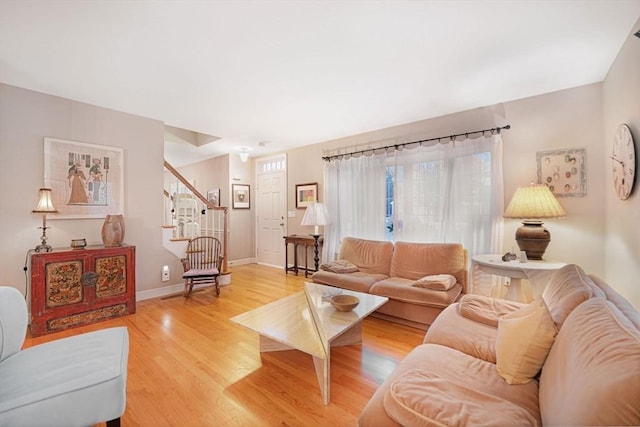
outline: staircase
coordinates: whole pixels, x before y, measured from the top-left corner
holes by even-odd
[[[220,277],[221,285],[226,281],[230,280],[228,266],[228,222],[227,218],[228,208],[215,205],[204,196],[170,164],[165,159],[164,167],[172,176],[168,189],[164,189],[164,211],[163,246],[179,258],[184,258],[188,241],[194,237],[205,236],[216,237],[222,243],[223,253],[222,273]]]

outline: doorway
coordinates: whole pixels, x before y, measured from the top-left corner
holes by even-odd
[[[284,237],[286,233],[286,205],[287,201],[286,184],[286,154],[257,160],[256,164],[257,202],[257,263],[280,267],[284,267],[285,259],[285,252]]]

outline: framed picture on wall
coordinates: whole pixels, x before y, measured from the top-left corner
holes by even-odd
[[[552,192],[557,197],[582,197],[586,195],[586,149],[564,149],[562,150],[542,151],[536,153],[538,182],[547,185]]]
[[[59,214],[51,216],[51,219],[103,218],[108,214],[124,214],[124,163],[123,148],[64,140],[44,137],[44,186],[52,189],[52,201]]]
[[[243,184],[232,184],[232,209],[250,209],[250,186]]]
[[[215,206],[218,207],[220,206],[220,189],[218,188],[216,189],[208,190],[207,193],[207,200]]]
[[[300,209],[304,209],[312,203],[318,202],[318,183],[310,183],[306,184],[296,184],[296,208]]]

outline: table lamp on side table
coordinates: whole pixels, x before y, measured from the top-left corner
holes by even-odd
[[[50,252],[52,248],[47,242],[46,230],[49,228],[46,224],[46,218],[48,213],[58,213],[53,204],[51,194],[51,189],[47,188],[41,188],[39,191],[38,204],[34,210],[31,211],[34,213],[43,213],[43,224],[41,228],[42,230],[41,243],[35,249],[36,252]]]
[[[565,212],[549,188],[545,184],[532,185],[525,187],[518,187],[504,213],[504,218],[518,218],[523,219],[523,225],[517,229],[515,237],[521,251],[525,251],[528,260],[541,260],[550,240],[550,232],[543,225],[542,218],[561,218],[565,216]]]
[[[315,270],[318,271],[319,267],[319,258],[318,249],[320,233],[319,232],[319,226],[324,226],[330,224],[328,212],[326,206],[321,203],[316,202],[310,204],[306,209],[301,224],[307,226],[314,226],[314,232],[311,234],[314,239],[314,256]]]

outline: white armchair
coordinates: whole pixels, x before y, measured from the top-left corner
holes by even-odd
[[[89,426],[106,421],[108,426],[118,426],[126,404],[126,387],[129,340],[127,327],[110,328],[52,341],[22,350],[28,322],[26,303],[21,293],[16,288],[0,286],[0,426]]]

